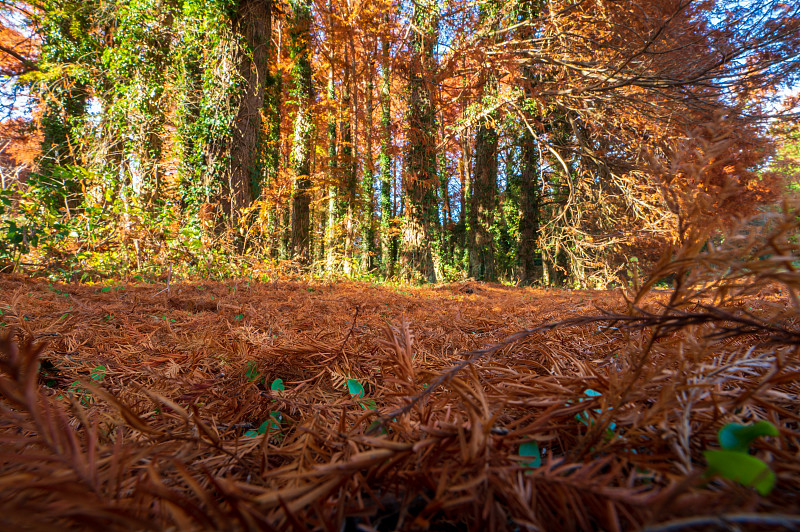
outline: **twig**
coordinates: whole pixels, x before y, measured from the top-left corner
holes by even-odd
[[[165,289],[162,290],[155,294],[156,296],[159,295],[164,292],[170,292],[171,274],[172,266],[171,263],[168,270],[168,274],[167,283]]]
[[[359,314],[360,310],[360,306],[356,305],[356,310],[351,327],[346,335],[339,352],[340,355],[343,354],[345,346],[355,327],[357,318]]]

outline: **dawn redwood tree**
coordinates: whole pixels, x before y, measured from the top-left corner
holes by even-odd
[[[533,283],[537,277],[536,258],[538,249],[540,202],[541,195],[538,170],[539,164],[539,153],[534,137],[523,123],[519,136],[520,153],[519,168],[519,238],[517,254],[520,282],[525,285]]]
[[[334,67],[332,62],[333,54],[332,46],[334,42],[330,42],[331,54],[326,95],[328,110],[327,126],[328,144],[328,185],[327,218],[325,226],[325,243],[326,269],[328,273],[333,273],[335,269],[337,234],[337,225],[339,217],[338,196],[337,153],[338,149],[337,142],[336,100]]]
[[[498,146],[498,137],[497,128],[498,113],[493,111],[480,122],[475,137],[475,162],[473,178],[470,182],[471,188],[469,195],[470,206],[468,211],[467,230],[468,274],[472,278],[488,281],[494,281],[496,277],[495,266],[495,252],[494,239],[491,230],[495,222],[494,218],[497,198]],[[493,73],[490,71],[482,75],[481,91],[490,101],[496,98],[497,86]],[[481,21],[496,17],[497,5],[493,2],[487,2],[479,7]]]
[[[661,243],[680,233],[680,219],[689,216],[691,201],[672,198],[691,194],[697,177],[660,175],[660,169],[674,167],[651,163],[681,157],[672,140],[691,135],[711,135],[706,141],[709,148],[724,134],[736,139],[726,157],[737,172],[725,175],[721,165],[706,176],[715,190],[717,223],[769,197],[769,182],[755,180],[746,167],[767,153],[757,138],[768,117],[764,96],[797,78],[800,54],[800,6],[777,1],[759,2],[664,0],[649,2],[633,0],[580,3],[555,1],[544,3],[521,0],[505,4],[497,16],[511,18],[499,31],[494,20],[484,20],[474,36],[459,44],[458,50],[483,69],[489,66],[504,84],[504,109],[527,121],[528,133],[523,132],[521,170],[523,181],[547,184],[543,187],[521,187],[520,257],[522,280],[530,280],[535,258],[526,250],[545,249],[557,268],[568,273],[572,283],[584,284],[613,278],[632,256],[654,258]],[[717,123],[717,127],[698,129],[698,125]]]
[[[410,65],[408,131],[406,162],[407,171],[403,181],[405,212],[402,223],[400,266],[402,278],[408,280],[436,281],[441,268],[436,228],[438,210],[436,198],[437,177],[435,103],[433,85],[436,73],[434,50],[438,37],[438,3],[432,0],[420,0],[415,3],[412,23],[416,30],[409,39]]]
[[[364,167],[361,185],[362,202],[360,224],[362,239],[362,250],[361,269],[365,272],[370,270],[373,262],[372,258],[375,253],[375,234],[373,221],[375,209],[374,202],[374,173],[373,150],[373,100],[375,65],[375,61],[369,61],[368,66],[367,81],[365,91],[366,105],[366,111],[364,131],[365,132]]]
[[[253,198],[260,198],[265,201],[270,200],[266,206],[268,210],[267,221],[267,242],[268,256],[273,257],[279,256],[286,259],[281,229],[281,220],[288,220],[286,205],[278,199],[281,195],[275,191],[279,188],[279,179],[281,174],[282,160],[281,154],[282,136],[281,128],[283,116],[283,69],[281,63],[281,48],[270,44],[270,68],[266,80],[264,110],[264,123],[265,134],[263,151],[264,155],[264,166],[261,180],[256,182],[256,187],[253,191]]]
[[[536,263],[539,247],[539,224],[541,193],[539,181],[539,149],[531,127],[532,120],[524,120],[519,128],[518,139],[520,152],[519,161],[519,216],[517,257],[519,284],[528,285],[536,281],[538,272]],[[535,0],[521,4],[515,13],[514,22],[520,21],[524,23],[539,15],[542,8],[542,0]],[[525,109],[525,102],[532,101],[532,89],[536,81],[535,69],[527,68],[520,73],[525,81],[522,102]],[[523,115],[523,120],[532,117]],[[530,33],[523,29],[523,34]]]
[[[264,158],[262,120],[267,83],[269,76],[269,52],[271,45],[271,22],[272,0],[238,0],[232,19],[233,34],[240,40],[236,60],[242,84],[238,97],[230,147],[230,168],[223,195],[229,199],[223,205],[233,224],[238,224],[241,213],[253,200],[263,175]]]
[[[353,54],[350,48],[345,46],[341,99],[340,122],[339,126],[341,134],[341,182],[340,193],[342,197],[339,202],[340,216],[343,220],[345,233],[343,270],[346,275],[351,273],[351,262],[354,252],[354,220],[356,212],[357,170],[356,155],[354,151],[354,114],[352,106],[353,100],[353,81],[352,68]]]
[[[390,44],[388,38],[384,36],[381,42],[381,76],[379,94],[381,112],[380,129],[380,201],[380,237],[381,259],[381,273],[384,280],[394,276],[394,262],[393,239],[391,232],[392,206],[391,195],[392,166],[391,153],[391,102],[390,91],[391,83],[389,58],[390,52]]]
[[[493,123],[482,122],[476,133],[475,148],[475,165],[471,186],[469,216],[467,228],[469,276],[480,280],[491,281],[495,280],[495,249],[493,236],[490,232],[494,222],[497,194],[497,160],[498,134]]]
[[[292,4],[293,16],[293,24],[290,35],[291,41],[290,55],[294,63],[292,74],[293,84],[291,92],[296,108],[292,145],[291,162],[294,179],[294,189],[292,195],[291,234],[292,258],[306,263],[310,258],[310,237],[311,165],[314,125],[311,109],[313,101],[313,89],[311,55],[311,0],[294,0]]]
[[[540,281],[540,255],[558,279],[572,285],[600,285],[618,279],[634,255],[645,265],[668,240],[686,234],[697,190],[712,190],[714,224],[771,199],[772,182],[762,169],[770,148],[764,137],[777,106],[765,104],[770,94],[797,83],[800,52],[800,8],[793,3],[725,0],[599,0],[575,3],[568,0],[448,1],[446,9],[430,0],[402,3],[389,0],[293,0],[286,14],[276,9],[273,33],[268,0],[149,0],[0,2],[0,70],[24,79],[39,91],[33,111],[44,140],[35,186],[53,184],[47,199],[74,216],[109,192],[121,204],[107,233],[149,239],[153,250],[191,249],[201,253],[211,245],[239,253],[244,245],[264,257],[294,258],[306,263],[327,253],[330,273],[349,271],[341,259],[370,269],[371,243],[379,242],[381,276],[440,281],[444,272],[489,280],[515,273],[522,284]],[[314,71],[324,78],[330,67],[336,102],[315,106]],[[139,214],[128,191],[134,182],[152,190],[152,209]],[[7,109],[15,92],[6,84],[1,105]],[[177,234],[170,222],[178,215],[188,222]],[[291,58],[270,51],[270,37]],[[380,210],[379,238],[369,233]],[[325,37],[319,46],[311,45],[312,30]],[[329,128],[327,167],[324,160],[326,121]],[[377,184],[381,206],[373,206],[372,190]],[[403,125],[399,136],[392,135],[393,120]]]

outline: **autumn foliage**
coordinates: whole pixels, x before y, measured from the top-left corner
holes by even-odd
[[[800,523],[798,410],[800,275],[797,136],[800,6],[774,1],[701,0],[481,1],[237,0],[0,1],[0,172],[0,528],[11,530],[618,530],[793,529]]]

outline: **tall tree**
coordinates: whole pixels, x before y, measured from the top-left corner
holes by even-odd
[[[340,128],[341,134],[341,156],[342,176],[341,191],[343,198],[341,202],[341,212],[344,218],[345,241],[344,246],[344,260],[343,269],[345,274],[349,275],[352,269],[354,217],[356,206],[356,191],[357,187],[356,172],[356,161],[354,151],[354,144],[353,125],[354,115],[352,107],[353,99],[353,78],[351,69],[353,58],[350,48],[346,46],[345,61],[343,66],[342,103]]]
[[[537,252],[539,245],[539,223],[541,194],[539,180],[539,151],[531,124],[535,123],[537,118],[534,114],[538,108],[534,105],[527,105],[530,101],[536,81],[535,69],[527,68],[522,71],[524,96],[522,108],[529,112],[522,116],[523,120],[518,134],[520,151],[519,166],[519,238],[517,256],[519,282],[524,285],[532,284],[537,279]],[[534,0],[527,2],[522,2],[515,12],[514,22],[520,21],[524,23],[537,17],[542,9],[542,0]],[[531,33],[526,26],[522,31],[523,37],[529,37]]]
[[[224,205],[235,225],[242,210],[250,204],[256,191],[263,172],[263,148],[262,111],[264,107],[266,82],[269,76],[269,53],[271,37],[271,20],[272,0],[239,0],[232,20],[234,35],[240,40],[237,57],[239,75],[243,82],[238,99],[236,116],[234,120],[230,151],[230,169],[225,192],[230,201]]]
[[[336,99],[333,58],[333,49],[331,55],[328,76],[327,92],[328,118],[327,122],[328,144],[328,187],[327,218],[325,230],[326,269],[328,273],[333,273],[336,266],[337,225],[339,217],[338,197],[337,152],[337,126],[335,100]]]
[[[475,174],[471,183],[469,215],[467,221],[468,275],[476,279],[491,281],[495,280],[495,256],[494,239],[491,230],[493,228],[497,194],[497,159],[498,135],[495,128],[499,113],[495,111],[491,111],[480,124],[475,137]],[[481,83],[485,102],[489,107],[493,106],[497,95],[497,84],[492,72],[484,73]],[[491,21],[497,19],[497,5],[493,2],[486,2],[480,6],[480,19],[486,24],[497,27]]]
[[[435,106],[433,85],[436,73],[434,51],[438,36],[438,3],[432,0],[420,0],[415,3],[412,24],[416,30],[410,40],[410,68],[407,153],[407,171],[403,182],[405,212],[403,220],[401,250],[401,277],[407,280],[437,281],[436,270],[441,267],[438,244],[435,237],[436,218],[438,213],[436,194],[437,183]]]
[[[391,137],[391,105],[390,90],[391,84],[389,58],[390,46],[388,39],[384,36],[381,45],[381,79],[380,92],[381,124],[380,133],[381,137],[380,156],[380,208],[381,212],[380,225],[381,259],[381,273],[384,280],[394,276],[394,267],[393,238],[391,232],[392,208],[391,190],[392,184]]]
[[[519,232],[518,255],[519,275],[520,283],[525,285],[533,283],[537,276],[536,262],[538,245],[540,201],[541,196],[538,170],[539,166],[538,151],[534,136],[529,130],[527,126],[523,124],[519,135],[520,151],[520,161],[519,180],[520,184],[519,201]]]
[[[306,263],[309,259],[310,234],[311,170],[312,144],[314,125],[311,113],[313,94],[311,56],[311,0],[292,0],[293,24],[290,36],[291,40],[290,56],[294,62],[292,95],[296,106],[291,162],[295,181],[292,197],[291,236],[293,258]]]
[[[371,60],[368,65],[367,83],[365,92],[366,102],[365,133],[364,170],[361,185],[362,200],[360,226],[362,239],[362,250],[361,269],[365,272],[370,270],[374,253],[374,231],[373,226],[374,204],[374,193],[373,144],[372,139],[373,129],[373,99],[375,63]]]
[[[496,208],[497,186],[497,158],[498,136],[493,123],[482,123],[478,129],[476,135],[475,158],[476,156],[474,178],[471,182],[472,188],[470,196],[470,203],[467,237],[468,241],[468,253],[469,275],[476,279],[491,281],[495,280],[494,241],[491,231],[494,221],[494,213]]]

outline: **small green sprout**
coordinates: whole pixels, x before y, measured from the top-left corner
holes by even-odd
[[[347,384],[348,390],[352,397],[356,398],[360,398],[365,396],[365,391],[362,385],[358,380],[352,379],[348,379]],[[377,409],[377,403],[372,399],[366,399],[363,401],[359,402],[361,407],[366,410],[373,410]]]
[[[534,441],[529,441],[521,444],[519,451],[519,457],[532,458],[530,461],[522,462],[523,466],[530,468],[540,467],[542,464],[542,460],[538,442]]]
[[[268,431],[279,431],[282,420],[282,414],[277,411],[271,411],[269,420],[265,421],[256,429],[245,432],[244,436],[249,438],[265,434]]]
[[[249,361],[246,366],[247,368],[245,375],[249,382],[257,381],[261,375],[260,372],[258,372],[256,363],[253,361]]]
[[[92,381],[96,381],[96,382],[101,380],[105,377],[106,367],[102,365],[98,365],[100,366],[95,367],[93,371],[89,374]]]
[[[743,425],[735,423],[730,423],[721,428],[718,434],[718,439],[722,450],[707,450],[703,453],[709,466],[706,476],[718,475],[724,478],[738,482],[743,485],[752,487],[764,497],[772,491],[776,482],[776,476],[766,463],[756,457],[749,454],[749,449],[753,440],[760,436],[778,436],[778,431],[776,427],[767,421],[760,421],[750,425]]]

